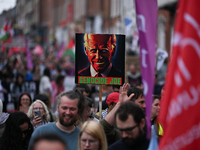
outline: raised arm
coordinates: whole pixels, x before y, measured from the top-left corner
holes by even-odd
[[[114,125],[115,119],[114,117],[115,113],[120,106],[123,102],[128,101],[135,95],[133,94],[131,94],[128,98],[127,93],[128,89],[130,86],[130,84],[128,83],[124,83],[124,85],[120,87],[119,96],[119,101],[115,106],[107,115],[104,119],[112,126]]]

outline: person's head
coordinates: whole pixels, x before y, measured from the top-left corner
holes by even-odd
[[[79,150],[88,150],[86,149],[95,150],[107,150],[107,142],[105,134],[103,129],[101,125],[101,124],[98,123],[94,121],[86,121],[82,126],[81,130],[79,134],[79,140],[78,144]]]
[[[66,127],[73,126],[79,117],[80,118],[84,118],[85,104],[85,98],[83,94],[77,89],[73,90],[67,91],[61,93],[56,97],[57,101],[57,110],[59,114],[59,123],[64,126]]]
[[[90,87],[86,84],[77,84],[75,88],[76,89],[77,88],[81,90],[82,91],[84,95],[88,97],[89,96],[91,91]]]
[[[115,92],[119,92],[120,89],[120,85],[112,85],[114,93]]]
[[[86,110],[85,117],[86,115],[85,120],[86,120],[92,116],[90,116],[91,114],[91,109],[93,104],[92,100],[88,97],[85,97],[86,101],[86,108],[85,112]]]
[[[117,128],[121,135],[123,141],[125,145],[132,146],[134,146],[138,144],[141,144],[141,139],[144,133],[145,121],[145,115],[142,109],[136,104],[131,101],[126,101],[128,102],[124,102],[118,109],[115,114],[115,119]]]
[[[20,73],[18,73],[16,77],[16,84],[18,85],[19,83],[19,85],[23,83],[24,81],[24,75]]]
[[[63,71],[64,70],[68,70],[68,71],[72,69],[74,66],[74,61],[72,57],[68,55],[61,57],[61,62]]]
[[[129,65],[129,71],[133,74],[137,73],[136,72],[136,68],[134,64],[130,64],[132,65]]]
[[[57,134],[47,133],[48,134],[43,134],[35,137],[32,142],[29,148],[31,150],[67,150],[67,148],[65,144],[65,141],[58,136]]]
[[[165,90],[165,86],[164,84],[161,90],[161,96],[162,100],[164,97],[163,98]]]
[[[145,100],[145,98],[143,94],[143,90],[139,88],[135,87],[130,87],[128,90],[127,95],[130,96],[133,92],[134,94],[135,95],[131,98],[131,102],[132,101],[139,105],[143,110],[144,112],[146,107]]]
[[[108,113],[113,109],[118,102],[119,100],[119,93],[117,92],[113,92],[111,93],[107,96],[106,103],[108,106]]]
[[[50,79],[51,74],[50,70],[47,66],[44,70],[43,74],[44,76],[48,76]]]
[[[17,112],[11,113],[6,121],[6,126],[2,136],[2,144],[4,148],[1,149],[19,149],[20,147],[25,146],[25,145],[22,145],[29,142],[31,135],[33,131],[33,127],[30,121],[30,120],[25,113],[19,111]],[[19,148],[16,148],[16,146],[19,147]],[[28,144],[26,145],[27,147],[28,145]],[[27,142],[24,142],[25,141]]]
[[[42,101],[37,99],[37,100],[33,102],[29,108],[27,115],[31,120],[33,120],[35,116],[35,111],[40,111],[41,115],[43,121],[49,122],[50,121],[50,117],[49,112],[47,107]]]
[[[151,119],[153,119],[158,116],[160,109],[160,97],[156,95],[154,95],[153,98],[152,108],[151,113]]]
[[[58,86],[62,86],[64,81],[64,78],[66,78],[62,75],[58,75],[56,78],[56,83]]]
[[[111,58],[114,56],[116,47],[116,35],[114,34],[108,35],[107,33],[106,35],[102,34],[85,34],[84,37],[84,41],[85,53],[88,57],[89,61],[95,70],[99,73],[100,73],[107,69],[111,62]]]
[[[27,92],[25,92],[21,94],[18,101],[18,110],[20,109],[20,105],[21,106],[25,108],[29,107],[31,105],[32,101],[32,99],[29,93]]]

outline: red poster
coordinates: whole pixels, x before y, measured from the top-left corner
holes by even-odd
[[[194,0],[190,1],[188,0],[180,0],[178,6],[177,15],[173,40],[173,49],[170,62],[166,81],[165,90],[163,98],[161,102],[161,112],[159,118],[164,130],[164,134],[160,141],[159,148],[161,150],[196,150],[200,149],[200,117],[199,113],[200,107],[200,45],[200,21],[199,12],[200,0]]]
[[[81,84],[91,84],[116,85],[122,85],[124,82],[125,49],[125,36],[123,35],[107,34],[89,34],[77,33],[76,36],[76,59],[75,78],[75,82]]]

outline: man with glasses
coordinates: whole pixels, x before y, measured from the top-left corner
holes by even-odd
[[[126,102],[124,102],[118,109],[115,114],[115,117],[117,129],[120,134],[122,139],[109,146],[108,150],[135,150],[133,149],[141,150],[145,150],[147,149],[149,144],[149,140],[146,138],[146,134],[144,133],[145,121],[145,115],[141,108],[136,104],[130,101]]]
[[[106,117],[100,121],[100,122],[103,127],[106,134],[108,145],[110,145],[114,143],[122,138],[123,138],[115,129],[115,123],[117,123],[115,119],[115,114],[119,108],[123,103],[127,101],[131,101],[138,105],[140,107],[136,102],[138,99],[136,98],[140,97],[140,100],[138,101],[143,101],[145,100],[141,98],[141,94],[140,92],[136,93],[128,93],[128,96],[127,93],[129,89],[130,85],[131,84],[126,83],[121,87],[120,88],[119,101]],[[143,115],[144,113],[143,109],[141,106]],[[146,131],[145,127],[144,126],[144,131]],[[145,105],[141,105],[144,106],[145,109]],[[126,121],[124,120],[123,120],[121,121]],[[118,128],[117,124],[116,125]],[[134,97],[134,101],[133,99]],[[137,96],[138,95],[140,96]]]

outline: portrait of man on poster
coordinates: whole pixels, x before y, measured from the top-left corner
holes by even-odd
[[[78,76],[82,76],[101,77],[122,77],[122,72],[118,71],[114,66],[111,61],[113,56],[115,55],[116,49],[116,35],[114,34],[89,34],[85,33],[83,39],[84,37],[84,45],[85,55],[87,56],[90,63],[90,65],[78,71]]]

